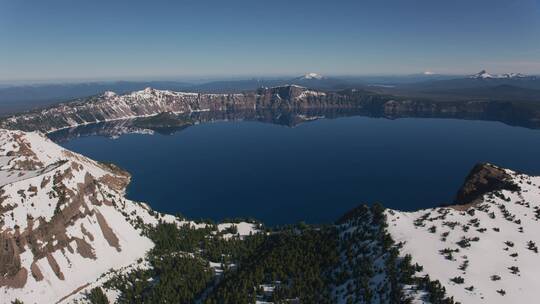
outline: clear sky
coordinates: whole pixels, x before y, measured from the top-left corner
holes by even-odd
[[[472,73],[484,68],[493,73],[514,72],[540,74],[540,0],[413,0],[283,1],[279,0],[219,1],[106,0],[0,0],[0,81],[16,80],[170,78],[185,76],[294,75],[310,71],[333,75],[394,74],[420,73],[428,70],[437,73]]]

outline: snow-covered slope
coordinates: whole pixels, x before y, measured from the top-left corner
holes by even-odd
[[[465,204],[410,212],[387,210],[388,230],[395,242],[404,242],[400,251],[401,255],[411,254],[413,261],[423,266],[423,272],[433,279],[439,280],[446,289],[448,294],[461,303],[529,303],[540,296],[540,255],[537,247],[540,243],[540,177],[533,177],[502,169],[489,165],[485,165],[471,174],[460,194]]]
[[[161,222],[175,223],[179,226],[189,225],[194,228],[206,228],[207,224],[200,224],[153,211],[146,204],[130,201],[124,197],[126,187],[130,180],[130,175],[116,166],[97,162],[59,146],[40,133],[0,129],[0,304],[9,303],[17,299],[27,303],[71,303],[75,300],[84,298],[83,293],[92,287],[103,283],[105,279],[115,273],[146,266],[144,259],[147,253],[154,245],[150,239],[142,235],[143,226],[154,226]],[[242,239],[259,231],[254,223],[219,223],[215,232],[221,239]]]
[[[124,199],[124,190],[130,178],[129,174],[112,165],[102,164],[64,149],[47,139],[42,134],[0,130],[0,244],[0,303],[11,303],[15,298],[27,303],[55,303],[95,279],[110,269],[130,265],[143,256],[154,245],[149,239],[140,235],[140,231],[133,226],[138,216],[143,222],[154,223],[158,220],[149,215],[147,206]]]
[[[385,228],[383,208],[369,208],[365,206],[361,206],[351,211],[340,220],[337,226],[340,246],[340,262],[334,271],[335,282],[333,288],[333,294],[337,303],[396,303],[396,299],[404,298],[419,299],[425,294],[424,290],[415,284],[408,283],[410,274],[402,270],[410,266],[407,259],[398,259],[396,253],[399,247],[389,241],[389,235]]]

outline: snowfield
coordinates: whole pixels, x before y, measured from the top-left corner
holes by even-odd
[[[223,234],[222,237],[225,239],[229,239],[235,236],[237,236],[241,238],[254,234],[259,231],[256,226],[256,224],[244,222],[239,222],[241,223],[226,223],[218,224],[217,228],[218,232],[222,232],[227,229],[229,229],[233,227],[236,227],[237,232],[236,234],[228,233]]]
[[[540,255],[536,246],[540,243],[540,177],[533,177],[506,170],[521,190],[515,191],[502,190],[485,194],[481,202],[468,208],[436,208],[411,212],[387,211],[388,229],[396,243],[403,242],[402,255],[411,254],[413,261],[424,267],[424,273],[441,282],[446,289],[448,294],[461,303],[527,303],[540,296]]]

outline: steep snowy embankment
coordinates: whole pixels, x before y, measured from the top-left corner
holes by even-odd
[[[92,281],[110,269],[130,265],[145,254],[154,244],[130,223],[135,221],[139,215],[144,222],[158,221],[149,215],[146,206],[126,200],[123,196],[125,187],[129,181],[129,175],[115,166],[102,164],[61,148],[40,134],[15,131],[0,130],[0,244],[0,294],[0,303],[11,303],[15,298],[27,303],[54,303]]]

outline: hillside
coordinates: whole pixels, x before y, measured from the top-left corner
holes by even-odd
[[[428,209],[410,213],[388,210],[388,230],[396,242],[403,243],[400,255],[410,254],[413,261],[424,267],[424,273],[441,282],[449,294],[462,303],[525,303],[538,296],[540,261],[538,246],[540,239],[537,232],[540,228],[540,179],[489,165],[483,165],[472,172],[458,196],[458,204],[450,207]]]
[[[132,202],[123,198],[125,188],[130,178],[129,174],[112,165],[101,164],[61,148],[38,133],[0,130],[0,225],[2,248],[0,252],[0,292],[3,304],[17,298],[27,303],[38,302],[55,302],[98,277],[112,267],[123,267],[135,262],[153,245],[149,239],[141,236],[138,230],[127,221],[138,214],[147,214],[147,207]]]
[[[154,212],[147,205],[130,201],[124,198],[125,189],[130,180],[130,175],[114,165],[99,163],[60,147],[41,134],[16,131],[0,130],[0,243],[5,244],[0,249],[0,303],[9,303],[16,299],[29,303],[55,303],[77,293],[112,269],[128,269],[140,263],[155,243],[142,233],[144,227],[148,228],[164,222],[172,223],[181,226],[204,228],[204,224],[200,225],[171,216]],[[229,231],[231,224],[223,224],[215,228],[224,239],[237,234],[244,235],[253,232],[253,224],[239,223],[236,231]]]

